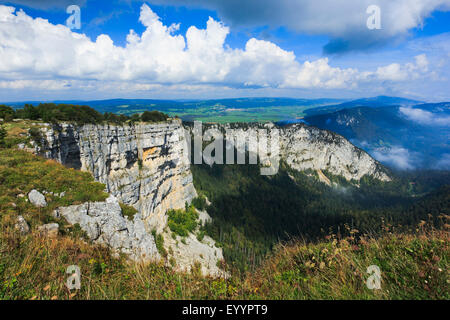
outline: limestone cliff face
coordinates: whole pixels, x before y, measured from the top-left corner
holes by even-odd
[[[281,157],[286,161],[288,165],[294,169],[299,170],[311,169],[316,170],[326,170],[335,175],[341,176],[348,180],[360,180],[363,176],[367,175],[383,181],[387,181],[391,180],[382,165],[364,151],[356,147],[343,137],[333,132],[312,127],[301,124],[297,124],[287,127],[281,128],[280,138],[281,142]]]
[[[43,130],[44,142],[43,155],[75,168],[91,172],[96,180],[106,185],[106,191],[118,198],[121,202],[134,206],[141,214],[144,221],[159,232],[166,226],[167,219],[166,210],[182,208],[197,195],[193,184],[186,151],[187,146],[181,121],[174,120],[169,122],[155,124],[117,125],[89,125],[77,126],[69,124],[61,124],[57,126],[50,126]]]
[[[341,176],[348,180],[360,180],[363,176],[367,175],[383,181],[389,181],[391,180],[383,166],[364,151],[356,147],[343,137],[333,132],[312,127],[302,124],[298,124],[282,127],[277,127],[271,123],[266,124],[250,124],[243,128],[239,126],[227,124],[214,127],[223,130],[226,137],[234,137],[236,146],[242,148],[242,142],[245,136],[258,136],[257,131],[263,129],[270,133],[270,130],[278,130],[279,134],[279,160],[285,161],[291,168],[300,171],[310,169],[318,171],[325,170],[335,175]],[[247,150],[257,150],[258,146],[252,145],[246,147]]]

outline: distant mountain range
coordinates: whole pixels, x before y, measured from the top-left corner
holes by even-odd
[[[214,99],[204,100],[200,99],[178,100],[139,99],[118,99],[96,100],[87,101],[83,100],[57,100],[45,101],[46,102],[60,104],[68,104],[87,105],[97,109],[99,111],[108,110],[115,107],[126,105],[146,106],[159,107],[161,112],[168,107],[180,107],[188,108],[209,106],[222,105],[231,108],[258,108],[270,106],[308,106],[327,105],[339,103],[348,100],[344,99],[330,99],[326,98],[314,99],[280,98],[241,98],[219,99]],[[35,105],[44,101],[17,101],[19,102],[9,102],[4,104],[16,107],[20,107],[26,104],[31,104]]]

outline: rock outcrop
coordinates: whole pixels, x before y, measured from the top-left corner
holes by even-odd
[[[184,208],[186,202],[190,202],[196,195],[192,180],[187,154],[187,146],[181,121],[174,120],[167,122],[154,124],[96,125],[86,125],[80,126],[64,123],[57,126],[47,126],[42,129],[43,140],[41,144],[40,152],[46,157],[56,160],[63,164],[79,169],[91,172],[96,180],[106,185],[106,191],[119,199],[123,203],[134,206],[141,214],[144,222],[151,228],[161,232],[167,223],[166,210]]]
[[[301,124],[296,124],[286,127],[282,127],[280,136],[281,144],[281,158],[292,168],[300,171],[308,169],[317,170],[326,170],[332,174],[341,176],[348,180],[360,180],[363,176],[367,175],[379,180],[386,181],[391,180],[387,174],[383,166],[364,151],[356,147],[343,137],[333,132],[312,127]]]
[[[157,250],[153,237],[146,229],[144,223],[141,218],[140,214],[136,214],[131,221],[124,217],[118,201],[114,196],[111,196],[103,202],[90,202],[79,205],[58,208],[53,215],[55,217],[64,217],[70,224],[74,225],[78,224],[85,233],[89,239],[96,243],[102,244],[107,246],[116,252],[122,252],[129,255],[133,259],[137,261],[146,261],[159,260],[160,256]]]
[[[19,215],[17,218],[16,224],[15,225],[15,229],[18,230],[21,235],[24,235],[30,232],[30,228],[28,224],[24,218],[22,217],[24,216]]]
[[[62,216],[70,223],[80,225],[92,241],[104,244],[116,251],[125,252],[136,260],[156,260],[160,258],[152,233],[163,236],[165,250],[170,252],[167,258],[174,260],[178,269],[189,270],[195,263],[200,263],[204,274],[217,275],[221,273],[217,265],[223,257],[221,249],[215,247],[213,239],[205,237],[200,241],[194,233],[183,239],[173,239],[167,227],[167,210],[184,208],[196,195],[188,155],[188,144],[184,127],[179,119],[153,124],[144,123],[117,125],[106,124],[77,126],[73,124],[63,123],[57,125],[41,124],[42,139],[36,145],[36,151],[48,158],[54,159],[67,166],[91,172],[96,180],[106,185],[106,191],[112,195],[106,202],[90,203],[63,208],[54,213],[55,217]],[[294,169],[301,170],[311,169],[320,172],[325,169],[332,174],[342,176],[349,180],[358,180],[367,175],[386,181],[390,179],[381,165],[362,150],[357,148],[341,136],[331,132],[300,124],[284,127],[276,127],[270,124],[211,125],[236,137],[245,137],[251,130],[266,129],[276,129],[279,133],[279,158]],[[122,215],[118,201],[131,205],[139,211],[131,222]],[[206,212],[200,215],[203,222],[210,219]],[[247,150],[258,150],[253,146],[247,146]],[[270,165],[271,158],[268,164],[266,159],[263,165]]]

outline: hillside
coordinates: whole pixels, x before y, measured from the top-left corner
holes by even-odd
[[[70,235],[61,235],[54,239],[42,238],[35,234],[20,238],[2,221],[0,237],[0,299],[60,300],[109,299],[294,299],[449,299],[448,280],[449,246],[449,231],[427,231],[426,225],[421,224],[419,233],[413,235],[388,233],[377,239],[365,237],[355,240],[354,236],[342,239],[333,236],[316,244],[296,242],[278,247],[255,272],[223,279],[203,277],[196,273],[180,273],[160,264],[139,265],[126,263],[123,258],[113,258],[108,250],[87,244],[78,238]],[[77,264],[81,270],[81,289],[69,292],[64,285],[67,278],[65,271],[70,264]],[[371,290],[365,285],[370,275],[366,272],[369,265],[378,265],[381,270],[381,290]]]

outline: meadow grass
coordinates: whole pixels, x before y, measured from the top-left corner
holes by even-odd
[[[190,273],[177,272],[162,262],[142,264],[127,260],[125,256],[113,256],[107,248],[85,242],[84,240],[69,233],[53,239],[41,237],[36,233],[21,236],[11,228],[2,225],[0,240],[0,299],[218,299],[449,299],[448,261],[449,257],[448,231],[422,231],[415,235],[387,234],[377,239],[362,237],[359,241],[349,238],[339,240],[334,236],[315,244],[296,242],[279,246],[255,272],[239,275],[233,275],[228,279],[205,277],[194,271]],[[68,275],[64,272],[69,265],[78,265],[81,270],[81,289],[69,291],[65,286]],[[381,268],[381,290],[371,290],[367,288],[367,267],[374,264]]]

